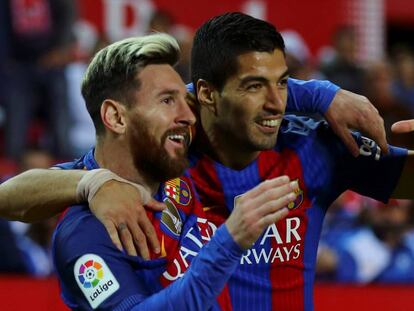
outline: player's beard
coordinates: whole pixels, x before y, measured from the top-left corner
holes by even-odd
[[[242,105],[235,105],[230,99],[222,97],[221,102],[218,104],[223,107],[228,107],[235,106],[231,112],[225,110],[220,113],[223,115],[229,114],[234,117],[230,121],[226,118],[225,122],[220,122],[217,134],[224,134],[228,141],[235,145],[237,144],[240,150],[244,150],[247,152],[255,152],[272,149],[276,145],[278,129],[276,133],[268,134],[262,133],[256,126],[256,121],[263,119],[266,115],[258,115],[254,117],[250,116],[248,111],[245,110]],[[279,116],[283,114],[282,112],[278,112]]]
[[[148,129],[150,125],[146,122],[142,120],[133,120],[129,143],[135,167],[140,172],[154,181],[159,182],[163,182],[169,179],[181,176],[189,164],[187,157],[187,148],[177,149],[175,151],[175,158],[172,158],[164,147],[166,139],[168,139],[168,135],[180,133],[185,133],[189,136],[188,128],[183,128],[172,130],[165,132],[161,139],[161,142],[157,142],[156,138],[149,133]]]

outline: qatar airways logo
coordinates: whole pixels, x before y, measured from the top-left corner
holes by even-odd
[[[278,222],[279,228],[274,224],[270,225],[264,232],[252,248],[247,250],[242,256],[240,260],[240,264],[245,265],[251,265],[263,263],[287,262],[295,260],[299,258],[301,253],[301,243],[302,239],[300,233],[301,219],[298,217],[291,217]],[[193,258],[197,256],[202,247],[209,241],[217,229],[216,225],[203,218],[197,218],[197,224],[200,234],[198,234],[192,227],[186,234],[183,240],[185,245],[181,245],[177,255],[172,262],[168,265],[166,270],[162,276],[162,282],[166,285],[182,277],[189,266]]]
[[[174,281],[183,276],[189,265],[191,261],[199,252],[204,245],[206,243],[211,240],[211,238],[217,229],[217,227],[212,223],[203,218],[197,218],[197,226],[200,233],[194,232],[194,228],[190,228],[186,234],[183,240],[183,245],[181,245],[177,255],[173,262],[168,265],[166,270],[163,274],[163,278],[169,283]]]
[[[245,264],[250,265],[262,263],[273,263],[277,262],[282,263],[298,259],[301,253],[301,241],[302,239],[299,233],[301,222],[299,217],[292,217],[281,221],[278,223],[285,222],[279,229],[275,224],[270,225],[266,230],[260,239],[256,242],[252,248],[247,250],[240,260],[240,264]]]

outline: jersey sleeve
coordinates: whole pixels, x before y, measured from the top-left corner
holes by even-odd
[[[217,296],[237,266],[242,252],[228,232],[225,226],[221,227],[195,258],[183,277],[173,283],[165,289],[161,289],[157,279],[165,266],[165,259],[157,259],[149,261],[145,261],[137,257],[129,256],[117,250],[111,241],[103,226],[96,218],[89,213],[85,215],[74,217],[59,226],[54,238],[55,262],[62,288],[64,298],[69,307],[76,309],[89,310],[93,309],[108,310],[200,310],[207,309],[213,305]]]
[[[334,133],[326,121],[316,121],[307,117],[299,117],[287,114],[281,129],[281,144],[297,151],[307,172],[305,178],[310,196],[316,196],[318,200],[328,206],[345,190],[352,190],[366,196],[385,202],[390,198],[397,185],[404,166],[407,154],[407,149],[389,146],[389,154],[383,154],[376,143],[356,132],[352,134],[359,148],[360,155],[354,158],[344,144]]]
[[[74,309],[89,310],[98,308],[102,310],[113,310],[123,302],[127,301],[126,305],[131,307],[148,294],[148,290],[144,287],[144,283],[138,278],[133,267],[139,264],[135,259],[119,251],[112,243],[102,224],[88,212],[79,212],[80,206],[74,206],[58,226],[53,239],[54,259],[56,268],[62,288],[62,296],[69,307]],[[127,306],[124,310],[128,310]]]
[[[288,91],[287,106],[286,108],[287,112],[293,112],[316,113],[324,114],[328,108],[337,92],[340,88],[329,81],[319,80],[312,80],[306,81],[289,78],[288,83]]]
[[[203,247],[198,255],[193,260],[189,268],[186,272],[183,277],[173,283],[163,290],[151,296],[132,309],[133,311],[156,310],[162,311],[167,310],[209,310],[213,305],[217,296],[222,290],[227,281],[238,266],[242,251],[230,235],[225,225],[222,225],[216,232],[210,241]]]
[[[338,159],[339,163],[338,176],[343,183],[343,187],[383,202],[387,202],[396,188],[404,166],[407,154],[407,149],[389,146],[389,154],[382,154],[380,147],[372,140],[363,136],[358,133],[354,133],[353,135],[360,149],[360,155],[356,158],[352,157],[347,151],[344,151],[345,155]],[[342,146],[343,151],[346,147]]]

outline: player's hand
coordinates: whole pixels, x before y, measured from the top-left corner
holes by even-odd
[[[291,182],[287,176],[283,176],[271,180],[267,180],[263,182],[237,199],[235,205],[234,209],[226,222],[227,229],[235,241],[242,249],[249,249],[262,233],[265,228],[274,223],[287,216],[288,212],[287,204],[296,199],[295,191],[298,189],[297,181]]]
[[[411,120],[406,120],[397,122],[392,125],[391,130],[395,133],[406,133],[414,131],[414,119],[409,119]]]
[[[116,247],[121,250],[125,249],[128,254],[134,256],[140,254],[145,260],[149,260],[149,246],[157,254],[160,250],[160,245],[154,228],[146,213],[145,209],[141,203],[141,199],[139,191],[129,184],[113,180],[109,180],[97,192],[90,203],[90,208],[93,213],[104,225]],[[155,211],[159,211],[165,208],[164,204],[152,199],[145,207]]]
[[[354,129],[359,131],[366,136],[374,140],[385,154],[388,152],[388,148],[383,120],[378,111],[366,97],[342,89],[338,91],[324,116],[329,123],[334,132],[339,136],[352,154],[356,157],[359,155],[359,148],[357,144],[350,133],[350,129]]]

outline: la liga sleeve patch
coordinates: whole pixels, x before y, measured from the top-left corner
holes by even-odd
[[[77,259],[74,268],[74,276],[79,287],[92,308],[95,309],[103,302],[118,290],[120,287],[118,282],[104,260],[99,256],[95,254],[86,254]]]

